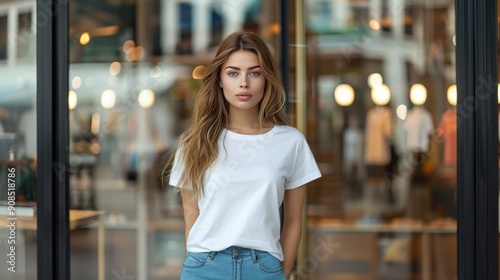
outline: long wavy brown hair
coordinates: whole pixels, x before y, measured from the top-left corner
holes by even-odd
[[[240,50],[253,52],[258,56],[262,73],[266,79],[266,83],[262,100],[259,104],[259,123],[262,128],[266,124],[289,125],[285,110],[285,91],[279,79],[279,74],[276,62],[266,44],[260,37],[253,33],[242,31],[237,31],[225,38],[219,47],[213,60],[206,69],[202,85],[197,94],[192,115],[188,122],[186,129],[181,136],[176,148],[178,161],[184,163],[184,169],[178,184],[182,188],[191,188],[197,198],[203,193],[203,181],[205,172],[216,160],[219,152],[218,141],[222,131],[228,124],[229,105],[224,96],[220,83],[222,66],[231,54]],[[169,174],[169,164],[166,168]],[[175,150],[172,155],[176,154]]]

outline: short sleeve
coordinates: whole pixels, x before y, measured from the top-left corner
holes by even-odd
[[[169,177],[169,185],[172,186],[176,187],[180,187],[178,184],[182,174],[184,170],[184,165],[180,159],[181,155],[181,149],[177,149],[175,154],[174,159]]]
[[[305,139],[302,134],[302,136],[298,144],[292,170],[288,180],[286,181],[285,186],[285,190],[290,190],[301,186],[321,177],[321,174],[317,164],[308,144]]]

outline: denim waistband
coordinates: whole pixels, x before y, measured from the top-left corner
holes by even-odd
[[[263,251],[235,246],[232,246],[218,252],[216,253],[220,253],[232,256],[233,258],[241,256],[251,256],[255,262],[257,258],[257,254],[262,253]]]

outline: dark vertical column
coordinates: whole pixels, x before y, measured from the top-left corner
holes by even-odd
[[[498,222],[498,142],[497,63],[497,4],[495,0],[456,0],[457,57],[458,115],[458,223],[458,273],[459,279],[498,279],[498,241],[499,235]]]
[[[68,55],[68,0],[37,0],[37,143],[38,162],[37,181],[37,252],[38,279],[47,279],[56,280],[69,279],[70,264],[69,259],[69,223],[68,200],[68,125],[68,70],[69,66]]]
[[[279,13],[280,25],[280,43],[279,41],[280,56],[279,60],[282,83],[283,84],[286,96],[285,109],[288,114],[289,90],[289,31],[288,27],[289,23],[289,13],[288,0],[280,0],[280,5],[278,10],[280,14]],[[281,229],[283,226],[284,208],[282,203],[280,207]]]
[[[286,104],[286,109],[288,106],[289,94],[288,90],[289,90],[289,33],[289,0],[280,0],[280,4],[279,8],[280,14],[279,13],[280,25],[280,41],[279,45],[280,53],[280,60],[279,58],[280,66],[280,70],[282,77],[282,82],[285,90],[287,103]]]

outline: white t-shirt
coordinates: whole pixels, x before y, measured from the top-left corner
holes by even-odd
[[[285,190],[290,190],[301,186],[322,176],[303,134],[298,130],[292,127],[275,125],[269,132],[258,135],[242,135],[224,129],[219,138],[219,155],[214,165],[205,173],[204,192],[198,201],[199,215],[188,236],[187,247],[188,252],[199,252],[220,251],[232,246],[236,246],[260,250],[268,252],[280,260],[284,259],[280,241],[280,222],[279,207],[282,203]],[[181,187],[177,185],[183,170],[182,164],[178,162],[176,156],[170,177],[169,185]]]

